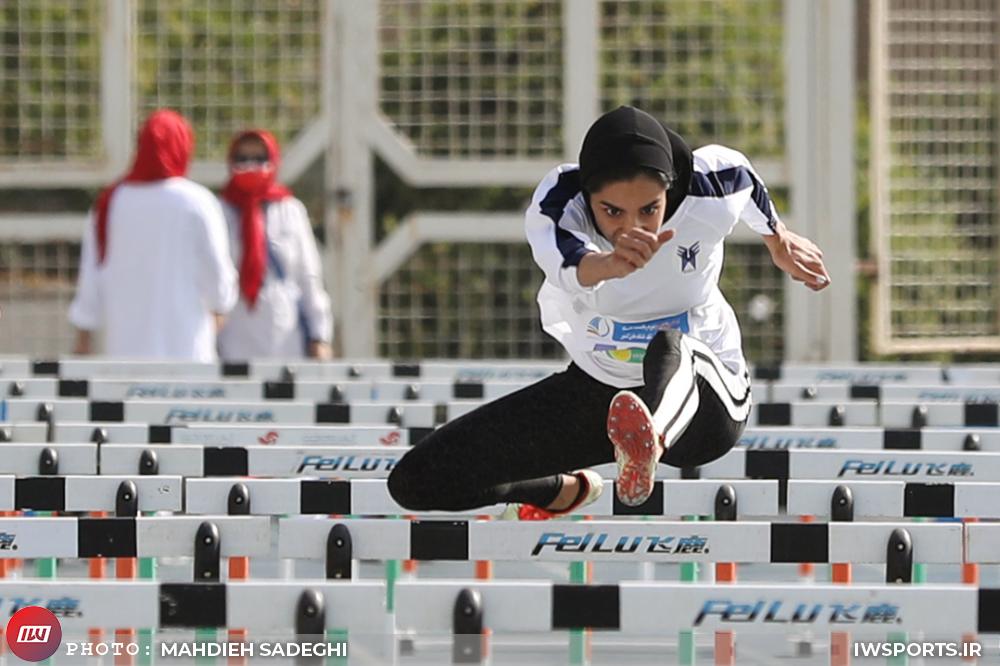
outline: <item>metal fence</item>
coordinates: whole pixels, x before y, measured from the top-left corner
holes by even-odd
[[[539,329],[534,294],[541,279],[523,239],[519,210],[482,211],[490,187],[523,188],[524,197],[553,164],[574,159],[585,129],[599,112],[621,103],[635,103],[665,117],[695,145],[723,142],[747,153],[773,190],[787,193],[784,218],[810,236],[846,217],[823,208],[845,181],[822,177],[834,160],[852,160],[852,146],[825,146],[821,115],[813,111],[843,82],[841,69],[831,72],[824,55],[844,48],[843,29],[853,15],[835,0],[798,3],[779,0],[438,0],[210,1],[42,0],[2,7],[0,87],[9,94],[0,103],[0,188],[93,187],[114,177],[127,165],[134,129],[146,111],[169,105],[191,117],[199,139],[193,177],[212,186],[221,182],[224,147],[233,131],[250,124],[273,128],[287,147],[282,177],[293,182],[321,162],[324,170],[327,281],[336,302],[340,348],[347,355],[521,357],[551,357],[561,352]],[[854,299],[807,298],[773,269],[759,239],[744,230],[731,239],[722,286],[741,318],[748,355],[756,361],[853,357]],[[48,214],[37,218],[30,243],[15,231],[27,218],[0,215],[0,287],[9,297],[8,312],[23,300],[17,328],[0,319],[0,352],[58,353],[69,349],[65,309],[75,275],[74,252],[49,250],[76,240],[82,220],[47,226]],[[375,235],[373,166],[376,155],[410,188],[444,188],[465,204],[447,214],[418,208],[383,239]],[[831,235],[833,262],[852,266],[853,236]],[[58,281],[58,297],[40,287]]]
[[[1000,5],[992,0],[879,0],[873,3],[873,40],[872,49],[873,207],[879,275],[876,296],[875,344],[881,352],[1000,350],[1000,292],[998,288],[1000,212]]]

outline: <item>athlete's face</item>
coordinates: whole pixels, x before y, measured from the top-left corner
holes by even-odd
[[[607,239],[615,243],[619,235],[635,227],[641,228],[654,234],[658,232],[663,222],[667,193],[662,183],[646,176],[641,175],[629,180],[613,182],[590,194],[590,203],[598,228]]]

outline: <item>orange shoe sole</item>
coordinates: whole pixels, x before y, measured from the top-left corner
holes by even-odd
[[[609,438],[614,446],[614,454],[618,469],[616,493],[620,501],[627,506],[639,506],[648,499],[654,488],[656,467],[664,450],[647,407],[633,392],[621,391],[613,400],[609,409],[607,426]]]

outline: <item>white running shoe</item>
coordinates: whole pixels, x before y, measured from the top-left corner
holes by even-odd
[[[614,446],[614,453],[618,468],[618,477],[615,485],[618,498],[626,506],[637,506],[643,504],[649,497],[654,487],[657,464],[664,451],[663,437],[656,432],[652,416],[644,402],[632,391],[624,390],[616,394],[609,409],[607,425],[609,438]]]
[[[512,503],[507,505],[504,511],[500,514],[499,519],[504,520],[546,520],[568,514],[580,508],[591,504],[597,500],[603,491],[603,480],[599,474],[588,469],[571,472],[579,481],[587,486],[583,493],[579,495],[579,499],[566,509],[559,511],[553,511],[540,508],[530,504]]]

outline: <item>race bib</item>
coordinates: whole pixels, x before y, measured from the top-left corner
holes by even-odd
[[[687,312],[676,315],[638,322],[624,322],[601,316],[593,317],[586,326],[587,337],[594,341],[593,348],[594,352],[602,352],[616,361],[632,363],[642,363],[648,344],[658,331],[670,328],[686,334],[690,332]]]

